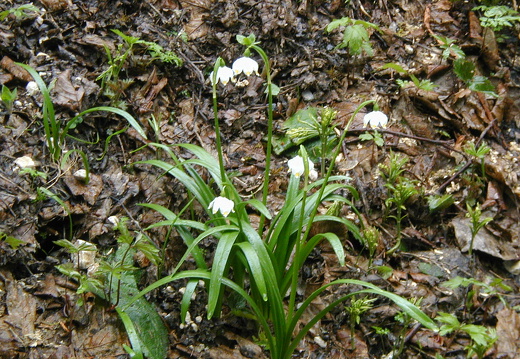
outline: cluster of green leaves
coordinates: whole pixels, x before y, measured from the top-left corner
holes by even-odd
[[[43,97],[42,118],[47,145],[50,153],[53,160],[58,161],[62,160],[62,165],[72,153],[76,152],[80,154],[82,158],[84,167],[87,171],[87,181],[88,183],[89,165],[86,155],[82,151],[76,150],[71,150],[64,153],[65,141],[67,137],[71,137],[68,132],[73,129],[82,122],[85,115],[94,112],[103,111],[113,113],[121,116],[126,119],[133,128],[144,138],[146,138],[146,134],[137,120],[127,112],[114,107],[104,106],[96,107],[85,110],[67,121],[61,121],[56,118],[54,106],[51,98],[49,89],[38,73],[30,66],[23,64],[17,64],[27,70],[34,79],[38,86]]]
[[[520,16],[518,12],[508,6],[502,5],[495,5],[491,6],[485,5],[482,5],[472,8],[473,11],[481,11],[482,14],[479,18],[481,26],[490,28],[494,31],[499,31],[507,27],[513,27],[515,23],[520,22]]]
[[[121,218],[113,229],[119,231],[117,238],[118,247],[115,254],[101,258],[97,261],[97,269],[87,274],[82,272],[71,263],[62,264],[57,266],[58,270],[65,275],[71,277],[79,283],[77,294],[92,292],[115,307],[128,333],[132,347],[124,346],[133,358],[142,358],[161,359],[166,357],[167,346],[168,342],[167,330],[156,310],[144,297],[129,303],[130,299],[138,293],[137,281],[136,277],[140,270],[133,265],[133,256],[139,251],[149,260],[156,265],[160,263],[159,251],[151,241],[141,232],[133,233],[127,227],[128,218]],[[80,252],[98,250],[92,243],[80,241],[73,243],[65,238],[54,242],[72,254],[78,256],[78,264]],[[125,311],[121,310],[121,306],[125,306]],[[78,304],[82,304],[82,296]]]
[[[124,91],[132,84],[133,80],[120,80],[120,73],[127,62],[134,54],[135,46],[140,45],[152,56],[152,60],[156,59],[166,63],[172,63],[180,67],[184,62],[172,51],[166,50],[157,43],[143,40],[139,38],[127,35],[116,29],[112,29],[113,32],[123,39],[124,43],[118,45],[115,54],[112,54],[108,46],[105,46],[105,50],[108,60],[108,68],[99,75],[96,80],[102,80],[101,86],[104,95],[110,98],[113,105],[120,108],[125,108],[126,104],[120,99]]]
[[[443,312],[439,312],[436,320],[442,323],[439,333],[440,335],[445,336],[452,333],[464,333],[470,336],[471,341],[466,347],[468,359],[476,356],[480,359],[484,357],[487,350],[494,344],[497,339],[496,329],[488,328],[480,325],[468,324],[464,324],[459,321],[455,315]]]
[[[360,20],[350,19],[352,18],[344,17],[343,18],[334,20],[326,26],[327,33],[332,31],[339,27],[345,27],[342,42],[335,47],[338,48],[347,48],[347,49],[351,55],[361,55],[363,52],[370,56],[373,56],[373,51],[370,41],[370,35],[368,30],[371,29],[382,32],[378,26],[372,23]]]
[[[457,276],[447,281],[442,283],[441,286],[451,289],[455,289],[461,287],[471,287],[473,288],[468,295],[467,301],[466,301],[468,308],[471,308],[471,297],[479,293],[483,293],[487,296],[497,296],[501,300],[504,305],[506,305],[505,299],[502,295],[503,292],[509,292],[513,289],[502,281],[504,280],[500,278],[488,278],[486,282],[480,281],[473,278],[464,278]]]
[[[385,201],[385,205],[387,210],[395,209],[395,215],[387,215],[396,220],[396,234],[397,232],[396,244],[386,253],[391,254],[398,250],[405,249],[401,241],[401,230],[402,222],[406,215],[403,211],[406,211],[406,204],[411,197],[419,193],[417,188],[415,182],[404,176],[405,166],[409,160],[407,156],[391,152],[388,165],[380,164],[380,172],[385,182],[385,186],[388,192],[388,197]]]
[[[443,50],[442,57],[447,60],[452,57],[454,58],[453,63],[453,70],[457,77],[464,81],[470,90],[487,94],[496,97],[495,89],[489,78],[480,75],[476,75],[476,67],[475,63],[467,59],[465,54],[461,48],[455,43],[455,40],[440,36],[434,36],[440,42],[440,46]]]
[[[17,97],[17,88],[15,88],[11,91],[7,86],[3,85],[2,86],[2,91],[1,89],[0,99],[6,110],[8,114],[11,114],[13,109],[13,104],[15,100]]]
[[[342,266],[345,258],[343,246],[339,237],[333,233],[319,233],[309,239],[310,224],[322,221],[332,221],[341,223],[347,227],[354,237],[360,240],[359,228],[349,220],[329,214],[317,215],[318,207],[325,201],[336,201],[351,205],[347,198],[335,194],[339,189],[348,190],[356,199],[357,193],[352,186],[346,184],[343,176],[331,176],[332,166],[324,178],[313,183],[308,182],[309,167],[306,169],[302,187],[301,179],[291,174],[285,204],[273,219],[264,204],[254,199],[243,201],[227,175],[221,176],[221,169],[212,156],[202,148],[189,144],[177,145],[193,153],[194,159],[180,160],[169,147],[158,144],[150,144],[170,154],[173,163],[157,160],[140,162],[156,166],[179,180],[203,208],[209,208],[211,201],[219,194],[224,195],[235,203],[235,211],[225,218],[220,213],[207,210],[208,221],[182,219],[168,209],[155,204],[141,204],[158,211],[165,216],[166,220],[153,225],[149,228],[166,225],[174,227],[184,240],[188,249],[170,276],[163,278],[143,290],[137,298],[160,286],[175,280],[189,279],[181,306],[184,317],[192,296],[200,279],[205,280],[208,293],[207,313],[209,318],[219,315],[226,292],[222,286],[232,289],[249,304],[247,316],[257,321],[267,342],[272,359],[288,359],[306,333],[327,313],[339,304],[357,294],[375,294],[387,297],[393,301],[411,316],[429,328],[436,329],[434,323],[418,308],[401,297],[365,282],[351,279],[339,279],[318,289],[297,306],[296,301],[297,284],[303,263],[320,241],[327,240],[331,244]],[[311,302],[330,286],[348,283],[366,288],[339,298],[317,314],[301,329],[297,325]],[[218,239],[211,266],[205,263],[199,243],[209,237]],[[249,207],[271,219],[268,227],[255,230],[250,222]],[[203,167],[210,175],[219,192],[215,193],[212,186],[205,182],[194,166]],[[197,269],[179,272],[180,265],[192,254],[197,264]],[[306,164],[307,152],[301,146],[300,153]],[[284,304],[286,293],[290,293],[288,304]],[[339,153],[340,146],[337,146],[332,159]]]
[[[323,173],[325,162],[323,159],[330,158],[337,143],[337,136],[334,130],[336,126],[334,122],[337,112],[330,108],[308,107],[298,111],[284,122],[283,127],[285,131],[284,135],[276,136],[273,143],[275,152],[279,154],[304,144],[311,158],[314,159],[321,158],[322,167],[321,169]]]
[[[432,91],[437,86],[428,79],[419,80],[414,74],[408,72],[401,66],[395,63],[387,63],[381,67],[381,70],[389,68],[394,70],[402,74],[409,76],[415,86],[419,89],[426,91]],[[405,87],[409,85],[410,81],[406,81],[399,79],[396,80],[400,87]]]
[[[32,17],[36,12],[37,15],[40,11],[37,7],[32,4],[24,4],[17,7],[14,7],[10,9],[0,12],[0,21],[1,21],[5,20],[8,16],[12,14],[17,20],[21,20]]]

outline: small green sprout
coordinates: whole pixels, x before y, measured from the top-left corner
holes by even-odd
[[[472,259],[473,257],[473,248],[474,240],[481,229],[494,219],[489,217],[482,218],[482,214],[481,209],[478,202],[474,209],[467,203],[467,209],[468,213],[466,215],[471,221],[471,239],[469,249],[469,254]]]
[[[7,86],[3,85],[2,84],[2,88],[0,98],[3,104],[6,109],[8,114],[12,114],[13,106],[14,102],[17,97],[17,90],[15,87],[11,92]]]
[[[40,11],[37,7],[32,4],[25,4],[20,6],[16,7],[0,12],[0,21],[2,21],[6,19],[9,15],[13,14],[16,19],[18,20],[22,20],[34,16],[34,13],[38,14]]]
[[[355,55],[359,55],[364,52],[371,57],[374,53],[369,41],[370,35],[368,29],[373,29],[377,31],[382,32],[378,26],[372,23],[360,20],[356,20],[346,17],[340,19],[334,20],[326,26],[326,31],[330,32],[341,26],[345,27],[342,42],[335,48],[347,48],[350,54]]]

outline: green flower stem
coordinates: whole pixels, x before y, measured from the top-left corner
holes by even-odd
[[[354,112],[348,122],[340,138],[337,146],[331,158],[331,162],[327,172],[324,179],[324,182],[320,189],[318,199],[312,211],[309,219],[307,223],[312,224],[317,213],[318,208],[321,202],[322,197],[329,179],[332,173],[336,159],[340,152],[342,148],[342,144],[355,117],[362,109],[370,104],[375,103],[375,100],[368,100],[359,105]],[[308,236],[311,229],[311,225],[308,225],[305,233],[302,240],[307,240]]]
[[[266,77],[268,97],[268,130],[267,139],[266,158],[264,176],[262,195],[262,202],[265,206],[267,203],[270,174],[270,168],[272,152],[273,121],[273,102],[272,85],[270,65],[269,58],[263,49],[257,45],[253,44],[249,46],[260,55],[264,62]],[[262,213],[260,220],[258,230],[259,234],[262,234],[265,221],[265,217]]]
[[[296,239],[294,259],[291,270],[291,286],[290,295],[287,313],[287,322],[291,322],[294,312],[298,280],[300,267],[300,249],[303,241],[307,237],[302,237],[302,231],[304,223],[304,216],[306,204],[307,192],[307,187],[309,180],[309,163],[308,156],[303,146],[300,146],[300,150],[304,165],[304,185],[303,190],[304,194],[302,199],[299,223],[298,226],[298,231]],[[306,227],[310,227],[312,222],[308,222]]]
[[[218,113],[217,92],[217,75],[218,69],[222,66],[224,66],[224,62],[222,58],[218,57],[215,63],[212,78],[212,92],[214,119],[215,123],[216,141],[216,145],[217,149],[221,180],[222,188],[223,190],[225,187],[224,183],[225,179],[225,171],[221,141],[221,137],[219,123]]]

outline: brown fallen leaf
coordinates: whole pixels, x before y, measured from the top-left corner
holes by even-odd
[[[497,332],[497,358],[518,358],[520,354],[520,315],[514,310],[510,308],[505,308],[496,314],[497,324],[496,328]]]
[[[81,102],[85,92],[83,88],[76,89],[72,83],[70,79],[71,73],[71,69],[67,69],[58,76],[54,89],[52,91],[53,95],[55,96],[54,101],[55,104],[63,106],[70,109],[74,111],[78,111],[81,106]]]

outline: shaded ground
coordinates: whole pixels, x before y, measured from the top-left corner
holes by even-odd
[[[451,291],[438,284],[457,275],[483,280],[496,276],[513,289],[503,295],[507,306],[495,295],[475,295],[471,312],[460,317],[472,323],[496,328],[500,336],[488,357],[520,358],[520,318],[513,308],[519,306],[517,262],[520,258],[520,186],[519,41],[517,29],[504,31],[501,42],[477,25],[471,2],[352,1],[349,6],[340,1],[184,1],[71,1],[49,0],[33,3],[41,10],[22,20],[11,15],[0,24],[1,83],[19,90],[13,113],[2,112],[0,119],[0,233],[24,241],[16,250],[4,240],[0,242],[0,356],[7,358],[60,358],[123,357],[127,336],[116,314],[88,295],[84,306],[77,305],[76,284],[59,273],[54,266],[72,258],[52,241],[70,237],[94,242],[104,253],[116,245],[109,216],[130,216],[133,230],[138,230],[164,219],[156,212],[139,207],[138,203],[156,203],[177,211],[188,197],[180,185],[153,168],[131,164],[164,155],[142,147],[148,142],[132,129],[111,138],[106,156],[103,149],[107,137],[128,125],[122,119],[105,113],[88,115],[70,134],[94,145],[68,139],[66,149],[80,148],[88,156],[92,180],[87,187],[72,174],[82,167],[79,156],[63,168],[53,161],[46,146],[40,112],[42,96],[25,90],[30,76],[11,64],[11,60],[33,66],[48,85],[54,81],[53,97],[59,120],[66,121],[82,110],[112,103],[101,91],[98,76],[108,67],[105,47],[114,54],[123,42],[111,29],[157,44],[176,53],[184,62],[182,66],[151,59],[141,46],[126,60],[120,79],[133,81],[117,96],[146,130],[149,138],[165,144],[191,142],[215,153],[209,74],[218,55],[230,63],[244,50],[235,40],[235,35],[254,33],[270,57],[274,81],[282,90],[276,98],[276,131],[283,134],[283,121],[305,106],[329,106],[338,110],[338,127],[342,128],[356,107],[365,100],[376,99],[390,119],[383,148],[360,140],[363,113],[354,121],[337,171],[350,175],[362,198],[356,204],[366,224],[377,226],[383,234],[376,252],[375,263],[393,268],[392,276],[384,278],[368,268],[366,250],[345,235],[349,265],[340,268],[330,249],[323,245],[311,258],[305,272],[307,289],[337,278],[362,278],[408,298],[423,297],[422,308],[433,317],[438,311],[457,312],[464,310],[463,291]],[[198,326],[179,324],[180,282],[154,292],[150,299],[170,329],[170,357],[227,358],[262,358],[252,323],[229,316],[213,321],[205,320],[203,294],[190,314]],[[251,78],[246,88],[222,87],[219,100],[227,167],[240,174],[235,183],[245,197],[258,193],[265,164],[266,103],[261,78]],[[351,351],[348,316],[341,307],[321,322],[300,346],[297,358],[379,358],[389,353],[400,334],[395,309],[382,303],[364,315],[355,334],[356,350]],[[377,165],[388,162],[390,150],[410,157],[405,176],[416,180],[425,195],[451,193],[457,201],[446,209],[431,214],[424,195],[414,197],[403,225],[403,238],[409,250],[391,257],[384,254],[395,242],[395,220],[385,215],[386,190]],[[474,62],[482,75],[489,76],[499,95],[498,99],[471,91],[453,74],[434,35],[452,38]],[[345,49],[334,49],[341,40],[342,31],[324,32],[329,21],[345,16],[375,23],[384,31],[371,34],[374,56],[350,56]],[[409,338],[403,357],[465,357],[466,337],[459,335],[447,340],[419,328]],[[465,202],[481,202],[485,216],[494,219],[476,238],[476,272],[468,266],[467,244],[470,237]],[[270,205],[276,211],[284,197],[287,153],[274,156]],[[420,79],[430,78],[438,87],[430,92],[397,85],[398,73],[379,68],[392,61]],[[490,145],[491,151],[485,158],[485,178],[481,176],[479,163],[460,150],[469,141]],[[20,175],[14,160],[25,155],[33,158],[46,178]],[[185,246],[174,236],[166,249],[163,275],[174,267]],[[58,202],[37,196],[37,187],[45,187],[60,197],[72,212],[73,234],[69,233],[68,215]],[[158,247],[163,247],[166,230],[154,230],[147,232]],[[143,286],[157,278],[155,267],[144,264]],[[319,300],[317,308],[347,289],[338,287]],[[19,0],[0,4],[0,11],[23,4]],[[390,335],[376,335],[373,326],[389,329]],[[148,120],[154,117],[161,126],[154,131]],[[209,254],[214,244],[206,243]]]

